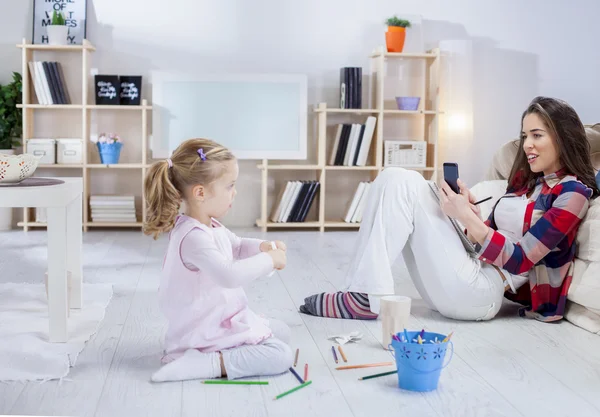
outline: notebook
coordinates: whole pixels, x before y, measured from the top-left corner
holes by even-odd
[[[477,252],[473,243],[469,239],[461,227],[456,220],[448,216],[451,223],[455,229],[457,233],[460,238],[463,245],[468,253],[473,257],[478,257]],[[436,183],[428,180],[428,183],[439,203],[441,201],[440,196],[440,191]]]

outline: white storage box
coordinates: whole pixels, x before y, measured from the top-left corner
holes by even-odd
[[[384,166],[415,167],[426,167],[427,151],[427,142],[423,141],[385,141],[384,160]]]
[[[40,156],[42,157],[39,162],[39,164],[56,164],[56,147],[54,139],[29,139],[27,142],[27,153],[36,156]]]
[[[81,164],[83,161],[83,144],[81,139],[70,139],[64,138],[62,139],[57,139],[57,162],[60,164]]]

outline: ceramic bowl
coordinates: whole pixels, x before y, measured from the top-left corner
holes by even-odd
[[[39,163],[40,157],[29,154],[12,155],[0,154],[0,183],[6,184],[11,183],[18,183],[27,178],[31,177],[37,168]]]

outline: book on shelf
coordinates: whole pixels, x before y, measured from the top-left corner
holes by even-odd
[[[43,105],[62,104],[71,104],[71,101],[66,84],[63,70],[60,62],[38,61],[29,61],[28,65],[33,87],[38,103]]]
[[[362,67],[344,67],[340,69],[340,109],[362,109]]]
[[[329,161],[329,165],[346,166],[365,166],[367,162],[368,156],[372,141],[376,123],[376,118],[373,116],[369,116],[364,124],[338,124]]]
[[[362,221],[362,217],[365,206],[366,205],[367,195],[370,188],[371,184],[370,182],[360,182],[349,205],[344,218],[344,222],[349,223],[359,223]]]
[[[313,203],[320,185],[319,181],[287,181],[286,186],[281,189],[270,217],[271,222],[304,222]]]
[[[119,196],[93,195],[90,198],[90,204],[92,220],[94,222],[128,223],[137,221],[135,209],[135,200],[134,196]]]

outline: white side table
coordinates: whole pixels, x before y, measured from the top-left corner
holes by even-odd
[[[53,178],[64,181],[64,184],[41,186],[14,186],[8,187],[0,186],[0,207],[36,207],[47,208],[48,234],[48,300],[49,322],[49,342],[68,342],[67,270],[71,272],[71,283],[70,308],[82,308],[82,203],[83,183],[82,178]]]

